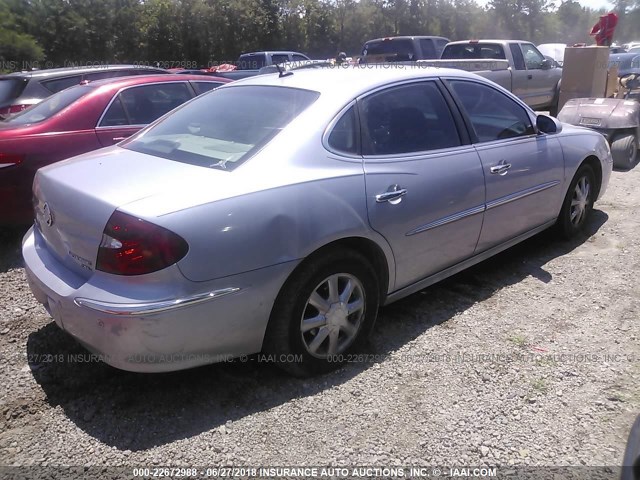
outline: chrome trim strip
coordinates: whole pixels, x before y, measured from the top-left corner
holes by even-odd
[[[558,185],[561,183],[556,180],[543,184],[512,194],[497,199],[487,203],[486,208],[487,210],[515,201],[519,200],[526,197],[540,192]]]
[[[242,290],[238,287],[230,287],[174,300],[168,300],[155,302],[141,303],[125,304],[105,302],[78,297],[74,299],[74,303],[79,306],[88,308],[100,312],[113,315],[135,316],[155,314],[194,305],[234,293]]]
[[[538,233],[554,225],[556,221],[555,219],[544,224],[514,238],[502,244],[480,253],[446,269],[425,278],[413,284],[402,288],[388,295],[383,305],[387,305],[410,295],[442,280],[462,271],[469,267],[487,259],[500,252],[505,250]]]
[[[0,169],[3,168],[10,167],[18,164],[16,163],[2,163],[4,164],[0,164]]]
[[[486,210],[484,205],[480,205],[454,214],[440,219],[416,228],[406,233],[405,235],[408,236],[414,235],[431,229],[445,225],[476,214],[482,213]]]

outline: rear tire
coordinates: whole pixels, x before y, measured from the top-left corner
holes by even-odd
[[[612,142],[611,148],[614,164],[614,166],[622,168],[630,169],[635,165],[638,149],[638,142],[636,136],[633,134],[626,134],[624,135],[616,136]]]
[[[282,288],[275,302],[265,337],[263,350],[273,358],[279,367],[291,374],[303,377],[331,371],[339,367],[347,358],[348,353],[362,346],[367,340],[377,317],[379,302],[379,286],[375,270],[364,256],[353,250],[341,249],[329,251],[306,262],[290,277]]]
[[[560,214],[557,221],[557,225],[560,235],[566,239],[571,239],[584,230],[585,225],[592,210],[595,199],[594,194],[596,190],[595,181],[595,177],[592,167],[584,163],[576,173],[572,181],[566,194]]]

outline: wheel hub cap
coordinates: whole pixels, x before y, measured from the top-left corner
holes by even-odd
[[[364,317],[365,306],[364,297],[364,289],[360,281],[351,274],[341,273],[332,275],[319,284],[310,295],[304,310],[301,321],[301,332],[303,342],[308,352],[315,357],[322,358],[344,352],[358,335],[361,322]]]
[[[577,183],[573,195],[571,205],[571,214],[570,219],[573,225],[579,225],[586,217],[587,210],[590,203],[590,184],[587,177],[582,177]]]

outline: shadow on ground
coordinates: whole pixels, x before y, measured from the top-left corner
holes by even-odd
[[[335,385],[343,384],[373,364],[350,364],[331,374],[304,380],[289,377],[270,365],[253,358],[246,362],[217,364],[181,372],[162,374],[137,374],[120,371],[98,362],[56,361],[30,365],[34,376],[43,389],[51,406],[60,405],[71,420],[90,435],[104,443],[122,450],[142,450],[199,434],[243,417],[281,405],[293,398],[313,395]],[[557,242],[551,232],[545,232],[451,278],[382,309],[368,353],[381,355],[392,352],[436,325],[446,322],[456,314],[490,297],[497,290],[520,281],[530,275],[548,283],[552,276],[543,268],[546,263],[575,249],[598,231],[609,217],[596,209],[591,217],[585,235],[570,242]],[[69,336],[51,323],[28,336],[28,358],[86,358],[86,352]]]
[[[27,228],[0,228],[0,274],[14,268],[19,268],[23,266],[21,251],[21,241],[27,230]]]

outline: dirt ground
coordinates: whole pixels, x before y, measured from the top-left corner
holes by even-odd
[[[95,361],[52,322],[28,291],[20,254],[20,231],[2,231],[0,266],[0,465],[175,466],[386,465],[492,465],[503,467],[530,465],[620,465],[629,428],[640,411],[639,270],[640,250],[640,167],[628,172],[614,172],[608,190],[591,217],[587,235],[568,244],[545,232],[467,271],[381,310],[367,360],[351,362],[332,374],[305,380],[293,379],[257,359],[214,365],[172,374],[145,375],[122,372]]]

